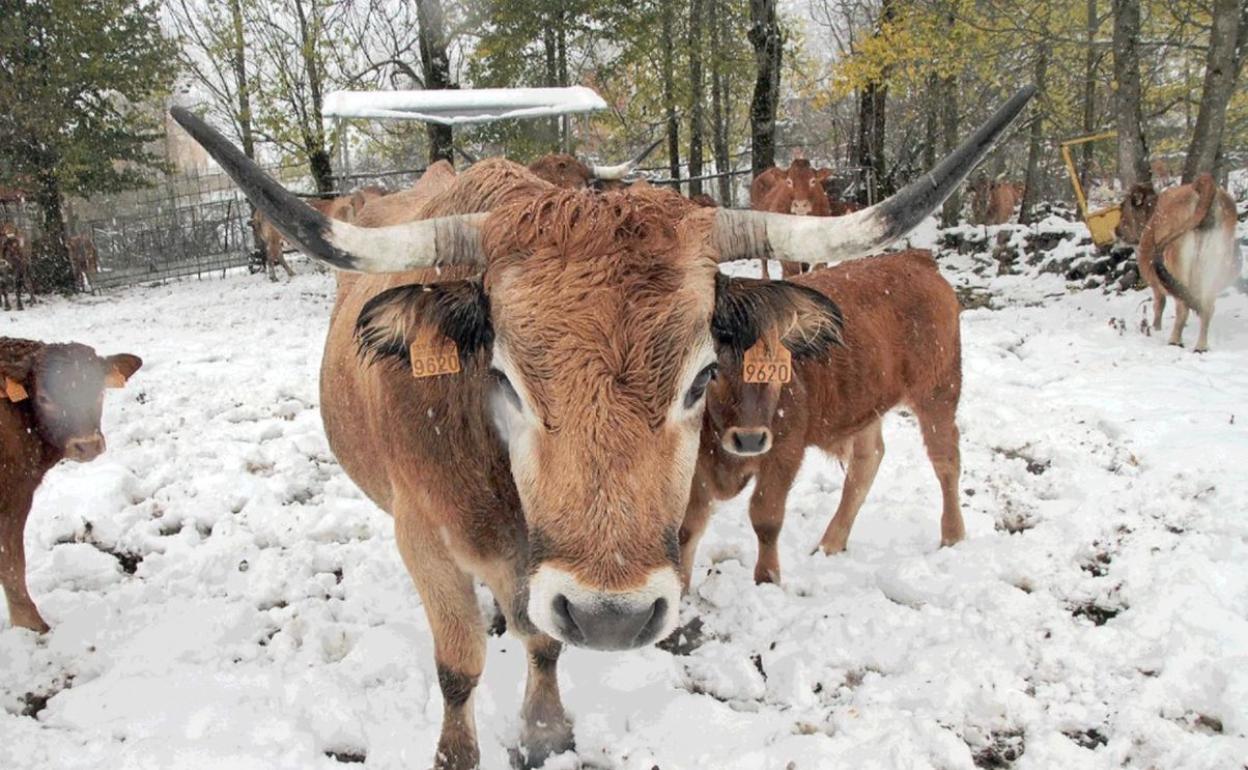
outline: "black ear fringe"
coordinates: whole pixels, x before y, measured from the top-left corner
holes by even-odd
[[[758,341],[765,329],[796,319],[801,319],[781,341],[799,359],[823,355],[833,346],[842,346],[843,316],[839,308],[831,299],[810,288],[789,282],[729,277],[719,273],[716,285],[716,301],[712,324],[712,332],[718,346],[728,349],[738,358]],[[812,312],[820,314],[816,320],[809,317]]]
[[[370,363],[390,359],[410,365],[410,333],[422,325],[435,324],[442,335],[454,341],[457,345],[462,365],[467,366],[476,356],[479,351],[491,347],[494,337],[490,319],[488,298],[479,280],[462,280],[431,284],[411,284],[390,289],[379,294],[366,303],[356,321],[355,333],[359,355]]]

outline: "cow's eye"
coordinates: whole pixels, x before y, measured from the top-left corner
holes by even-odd
[[[715,377],[719,367],[715,364],[710,364],[702,369],[695,378],[684,399],[684,407],[688,409],[692,408],[702,399],[709,384]]]
[[[522,406],[521,401],[517,392],[505,374],[500,369],[492,368],[491,374],[495,380],[496,386],[514,408],[518,411],[522,411]]]

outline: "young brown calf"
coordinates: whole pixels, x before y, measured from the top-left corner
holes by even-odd
[[[0,286],[4,309],[9,310],[9,303],[6,286],[11,285],[16,296],[17,310],[24,310],[21,294],[24,285],[28,298],[33,298],[29,274],[30,262],[30,254],[27,243],[13,222],[0,223],[0,261],[3,265],[1,278],[5,279],[4,284]]]
[[[719,357],[719,375],[710,388],[692,494],[680,534],[682,579],[688,589],[696,546],[705,528],[713,502],[736,496],[753,476],[758,479],[750,503],[750,517],[759,542],[755,582],[779,582],[780,570],[777,543],[785,512],[785,501],[807,447],[814,446],[845,461],[846,475],[839,506],[819,545],[825,553],[843,552],[855,517],[871,486],[883,455],[881,417],[902,403],[914,411],[942,491],[941,544],[950,546],[965,537],[957,490],[960,470],[959,433],[955,421],[961,386],[959,307],[954,291],[941,276],[928,251],[909,251],[845,263],[795,278],[792,282],[823,294],[839,306],[843,315],[840,347],[832,347],[826,356],[793,360],[790,382],[745,383],[743,372],[756,373],[749,355],[726,350]]]
[[[122,387],[143,362],[129,353],[99,358],[92,348],[77,343],[47,344],[31,340],[0,337],[0,575],[12,624],[40,632],[49,629],[31,599],[26,585],[23,534],[35,491],[49,469],[63,459],[86,463],[105,451],[105,440],[99,428],[104,387]]]

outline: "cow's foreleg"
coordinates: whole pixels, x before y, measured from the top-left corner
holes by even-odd
[[[861,508],[877,474],[884,452],[882,437],[881,421],[877,420],[850,438],[846,463],[846,475],[837,511],[827,527],[818,548],[828,555],[843,552],[857,515]]]
[[[28,592],[23,537],[25,523],[31,506],[31,495],[27,495],[8,511],[0,510],[0,583],[3,587],[8,607],[10,620],[14,626],[26,628],[39,633],[46,632],[49,628],[43,619]]]
[[[763,463],[757,476],[756,486],[750,502],[749,516],[758,542],[758,557],[754,572],[755,583],[780,583],[780,566],[778,552],[778,538],[783,525],[787,495],[801,463],[803,449],[799,446],[795,449],[774,447],[768,461]]]
[[[431,535],[424,519],[411,510],[395,505],[396,539],[401,555],[422,599],[433,635],[438,679],[444,702],[444,714],[441,733],[434,760],[434,770],[470,770],[478,766],[479,758],[472,695],[483,669],[485,653],[486,631],[476,599],[471,577],[459,568],[436,535]]]
[[[680,559],[680,574],[682,585],[682,593],[688,593],[691,585],[692,572],[698,544],[708,524],[713,504],[713,496],[707,482],[700,471],[695,473],[689,501],[679,533]]]
[[[528,660],[528,669],[522,713],[523,725],[520,748],[511,752],[512,765],[519,768],[539,768],[548,758],[574,749],[573,726],[562,705],[557,678],[557,662],[563,646],[552,638],[537,631],[527,618],[527,611],[517,603],[523,570],[510,563],[500,563],[498,568],[481,570],[481,576],[489,587],[505,617],[508,629],[525,643]]]
[[[521,739],[521,755],[517,764],[524,768],[538,768],[543,766],[548,758],[575,749],[572,724],[566,714],[561,700],[557,678],[557,664],[563,645],[542,633],[525,638],[528,657],[528,669],[522,713],[524,724]]]
[[[1189,313],[1189,308],[1187,304],[1176,297],[1175,301],[1176,315],[1175,321],[1168,344],[1182,347],[1183,343],[1182,340],[1183,332]]]

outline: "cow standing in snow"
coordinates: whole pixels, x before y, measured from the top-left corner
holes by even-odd
[[[1167,293],[1176,298],[1176,317],[1169,343],[1181,347],[1184,328],[1190,309],[1200,317],[1200,329],[1195,352],[1208,351],[1208,330],[1218,294],[1233,282],[1239,272],[1242,259],[1235,237],[1236,210],[1233,198],[1206,173],[1199,176],[1194,182],[1157,193],[1151,184],[1139,184],[1128,195],[1122,206],[1122,218],[1116,230],[1117,237],[1126,243],[1137,244],[1137,258],[1140,275],[1152,289],[1154,301],[1153,329],[1160,330]]]
[[[49,628],[30,597],[26,584],[23,533],[34,495],[46,472],[63,459],[86,463],[105,451],[105,441],[99,426],[105,387],[121,387],[142,365],[140,358],[126,353],[100,358],[92,348],[79,344],[46,344],[38,341],[0,337],[0,575],[12,624],[42,633]]]
[[[527,768],[573,747],[573,733],[560,698],[555,669],[563,642],[603,651],[638,648],[666,637],[675,628],[680,595],[678,534],[696,464],[705,393],[720,347],[747,349],[762,335],[776,335],[818,356],[836,319],[824,297],[794,284],[729,278],[718,270],[720,262],[771,257],[806,263],[834,262],[870,254],[914,228],[958,186],[1035,93],[1030,87],[1018,93],[934,172],[871,208],[837,220],[699,207],[669,190],[647,189],[605,193],[557,189],[522,166],[498,158],[475,164],[398,221],[353,224],[332,220],[298,201],[218,133],[181,107],[171,112],[292,242],[314,258],[348,273],[340,275],[321,371],[321,411],[330,445],[345,471],[370,499],[394,517],[397,544],[429,618],[445,715],[433,765],[441,770],[466,770],[480,765],[472,697],[484,667],[487,635],[474,590],[474,578],[488,585],[529,654],[519,754]]]
[[[825,356],[808,356],[804,338],[782,343],[792,348],[790,371],[775,371],[769,378],[760,368],[785,366],[784,361],[754,363],[749,352],[721,348],[717,380],[710,386],[699,459],[686,516],[680,533],[683,586],[688,589],[697,543],[706,526],[714,502],[736,496],[752,478],[758,479],[748,507],[759,549],[754,575],[757,583],[780,581],[777,541],[784,517],[787,497],[807,447],[817,447],[845,462],[846,475],[840,503],[818,547],[827,554],[843,552],[856,516],[874,480],[884,453],[881,429],[882,415],[903,403],[915,413],[942,492],[941,545],[952,545],[965,537],[957,487],[960,470],[959,432],[955,420],[961,386],[959,306],[955,293],[941,275],[928,251],[909,251],[841,264],[793,279],[795,285],[835,304],[845,316],[842,324],[826,330],[834,344]]]
[[[13,222],[0,223],[0,261],[4,265],[0,272],[0,295],[3,299],[3,305],[7,311],[10,307],[6,288],[11,286],[16,298],[16,306],[19,311],[24,309],[21,293],[24,286],[29,300],[33,298],[30,277],[30,252],[27,242]]]

